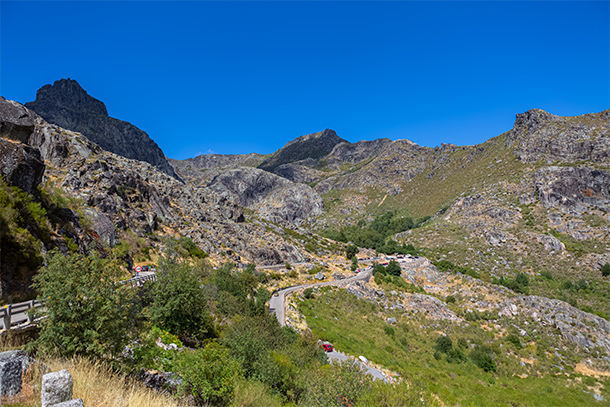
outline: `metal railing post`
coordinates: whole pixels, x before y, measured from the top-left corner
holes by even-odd
[[[4,329],[8,331],[11,327],[11,317],[12,305],[14,304],[9,304],[5,306],[4,325]]]

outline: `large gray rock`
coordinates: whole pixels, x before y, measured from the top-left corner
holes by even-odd
[[[545,250],[550,251],[554,251],[561,252],[566,249],[563,243],[553,236],[547,235],[538,235],[536,240],[544,245]]]
[[[64,369],[58,372],[54,372],[46,374],[42,377],[41,398],[42,407],[47,407],[71,400],[73,391],[73,381],[72,377],[68,371]]]
[[[62,79],[57,81],[52,85],[46,85],[37,91],[36,100],[32,102],[28,102],[25,106],[38,114],[48,122],[69,130],[79,132],[104,149],[129,158],[148,162],[163,172],[177,178],[177,176],[158,145],[143,131],[130,123],[109,117],[104,103],[90,96],[75,80]]]
[[[294,183],[277,175],[255,168],[244,167],[226,171],[214,178],[207,188],[242,206],[258,211],[261,216],[274,222],[286,221],[295,224],[299,224],[306,220],[323,214],[323,201],[319,194],[310,187],[306,185]]]
[[[18,395],[21,391],[22,385],[22,374],[24,369],[28,363],[26,354],[22,351],[10,351],[6,352],[0,353],[0,396]]]
[[[26,144],[35,127],[35,114],[20,104],[16,102],[0,97],[0,137],[6,138]]]
[[[610,212],[610,173],[602,170],[585,167],[543,167],[536,171],[534,175],[536,190],[542,205],[546,207],[556,207],[571,213],[581,213],[590,206]]]
[[[74,399],[72,400],[66,401],[61,403],[55,404],[51,407],[84,407],[84,403],[83,403],[82,399]]]
[[[45,169],[45,165],[40,154],[39,150],[23,144],[17,144],[7,140],[0,138],[0,174],[7,183],[20,188],[24,191],[30,193],[34,192],[41,181]]]

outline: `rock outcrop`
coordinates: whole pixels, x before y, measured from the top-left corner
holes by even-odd
[[[281,177],[259,169],[242,167],[238,169],[228,170],[215,177],[208,187],[212,191],[242,206],[255,210],[264,218],[276,222],[287,222],[295,224],[299,224],[308,219],[318,216],[323,213],[323,202],[318,193],[306,185],[294,183]]]
[[[38,114],[48,122],[73,131],[79,132],[104,149],[129,158],[147,162],[151,164],[170,176],[177,177],[173,169],[156,143],[146,133],[130,123],[109,117],[104,103],[90,96],[75,80],[63,79],[57,81],[52,85],[46,85],[37,91],[36,100],[24,105]]]
[[[20,188],[24,191],[31,193],[35,192],[42,179],[45,168],[44,162],[38,149],[25,145],[16,143],[0,138],[0,160],[2,163],[0,170],[0,174],[7,183]]]
[[[546,207],[557,207],[563,210],[575,213],[581,213],[589,207],[597,208],[607,212],[610,211],[610,173],[606,171],[587,167],[543,167],[536,171],[534,175],[537,193],[542,204]]]
[[[518,114],[513,128],[507,135],[506,144],[511,145],[516,142],[516,155],[522,162],[531,163],[542,160],[550,162],[559,161],[564,162],[587,161],[610,164],[610,109],[597,113],[571,117],[556,116],[539,109],[533,109],[521,114]]]
[[[30,136],[34,130],[35,124],[35,114],[20,104],[16,102],[0,97],[0,137],[27,144]]]

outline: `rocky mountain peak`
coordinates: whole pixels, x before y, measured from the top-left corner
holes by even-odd
[[[90,96],[80,85],[77,81],[69,78],[55,81],[53,85],[47,84],[38,90],[36,96],[36,101],[27,103],[25,105],[34,111],[52,107],[50,105],[56,108],[63,108],[81,112],[86,112],[90,114],[95,114],[108,116],[107,109],[104,103]]]
[[[46,85],[37,91],[36,100],[24,105],[35,112],[48,122],[82,134],[105,150],[115,153],[127,158],[148,162],[163,172],[174,177],[178,178],[159,146],[143,131],[130,123],[109,117],[104,103],[87,94],[77,81],[69,79],[56,80],[53,85]]]
[[[288,142],[283,148],[274,153],[258,167],[271,172],[281,165],[303,160],[310,158],[317,160],[329,154],[337,144],[344,143],[350,143],[336,135],[336,132],[329,129],[324,130],[324,131],[301,136],[292,141]]]

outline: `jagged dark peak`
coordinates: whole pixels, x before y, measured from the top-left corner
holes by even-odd
[[[25,103],[27,107],[37,112],[37,109],[44,110],[47,104],[52,104],[54,108],[62,108],[106,116],[108,116],[107,109],[104,103],[89,95],[80,85],[77,81],[69,78],[55,81],[53,85],[48,84],[37,90],[36,99],[34,102]]]
[[[268,171],[272,171],[280,165],[311,158],[317,160],[329,154],[337,144],[344,143],[350,143],[341,138],[333,130],[327,129],[324,131],[301,136],[292,141],[288,142],[283,148],[274,153],[258,167]]]
[[[86,137],[104,149],[127,158],[148,162],[167,174],[179,179],[160,148],[144,131],[127,122],[109,117],[104,103],[89,95],[75,80],[67,79],[56,80],[53,85],[46,85],[38,90],[36,100],[24,105],[35,112],[48,122],[69,130],[81,133]]]

